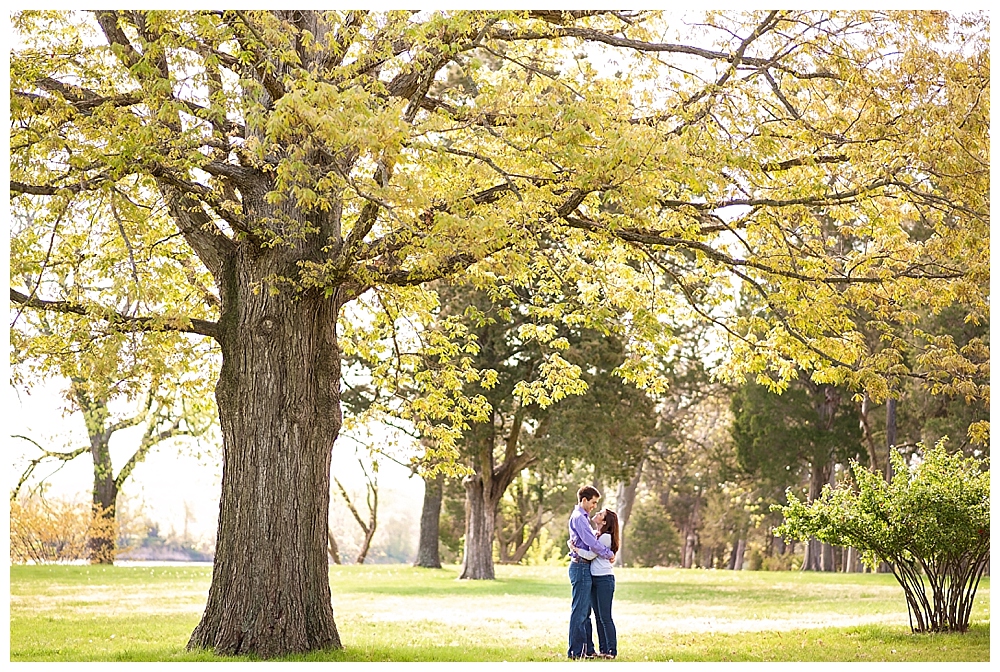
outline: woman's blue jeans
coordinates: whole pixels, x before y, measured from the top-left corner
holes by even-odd
[[[613,574],[592,576],[592,606],[595,616],[595,627],[598,635],[599,649],[602,654],[609,654],[617,656],[617,640],[616,629],[612,617],[612,604],[615,587],[615,578]]]

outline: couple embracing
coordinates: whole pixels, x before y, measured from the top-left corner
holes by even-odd
[[[569,520],[569,532],[570,558],[569,575],[572,588],[572,602],[569,629],[568,658],[615,658],[617,654],[617,637],[612,615],[612,604],[615,587],[615,579],[612,566],[620,544],[618,521],[616,513],[604,508],[593,517],[596,533],[591,526],[590,514],[596,509],[601,494],[595,487],[585,486],[578,490],[578,503]],[[594,610],[600,655],[595,651],[590,613]]]

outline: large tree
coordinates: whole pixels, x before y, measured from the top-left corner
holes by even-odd
[[[207,606],[189,646],[268,657],[341,645],[331,607],[326,555],[331,448],[340,428],[341,339],[362,345],[369,319],[349,304],[375,293],[405,313],[431,279],[462,273],[483,284],[543,277],[539,240],[562,240],[563,278],[579,288],[581,322],[603,323],[611,312],[626,315],[624,377],[655,385],[646,355],[670,343],[657,315],[730,302],[734,280],[765,297],[770,313],[727,322],[735,374],[771,369],[778,385],[806,367],[819,382],[843,382],[885,396],[885,376],[905,374],[889,356],[871,356],[850,319],[857,304],[895,309],[900,298],[925,298],[936,308],[958,301],[974,320],[989,314],[978,280],[988,275],[988,19],[935,12],[860,13],[768,11],[682,17],[623,11],[110,11],[59,13],[31,10],[13,15],[15,46],[11,53],[11,208],[39,210],[49,233],[33,245],[11,244],[44,278],[68,239],[92,225],[109,245],[101,256],[108,283],[60,290],[12,276],[11,301],[28,310],[60,311],[114,330],[184,331],[214,338],[223,354],[216,394],[223,437],[224,462],[217,553]],[[211,275],[218,305],[196,291],[130,304],[128,292],[155,290],[156,273],[185,267]],[[857,234],[851,249],[814,236],[817,209]],[[463,69],[473,85],[430,96],[431,83],[453,65]],[[151,274],[146,281],[115,273],[108,255],[130,255]],[[135,236],[156,216],[173,228],[165,242]],[[907,237],[898,223],[916,213],[927,221],[929,236]],[[457,428],[462,410],[480,411],[456,401],[447,427]],[[445,451],[455,433],[442,432],[438,446]],[[480,69],[482,53],[502,61]]]

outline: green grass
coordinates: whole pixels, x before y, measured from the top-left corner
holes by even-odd
[[[621,661],[989,661],[989,579],[984,579],[978,591],[970,631],[965,634],[911,635],[901,590],[890,575],[652,569],[618,569],[614,611]],[[382,565],[331,567],[334,612],[345,649],[288,658],[313,661],[555,661],[565,659],[570,590],[565,567],[497,567],[498,581],[458,581],[456,567],[434,570]],[[194,661],[223,660],[209,652],[188,652],[184,647],[204,608],[211,573],[208,567],[163,566],[151,567],[19,566],[11,567],[11,661]]]

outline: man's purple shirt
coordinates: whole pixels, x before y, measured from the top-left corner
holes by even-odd
[[[601,557],[610,560],[613,554],[611,550],[598,541],[590,525],[588,513],[579,505],[574,510],[569,520],[569,528],[570,542],[578,548],[588,550],[596,553]],[[577,557],[576,553],[572,551],[570,556]]]

